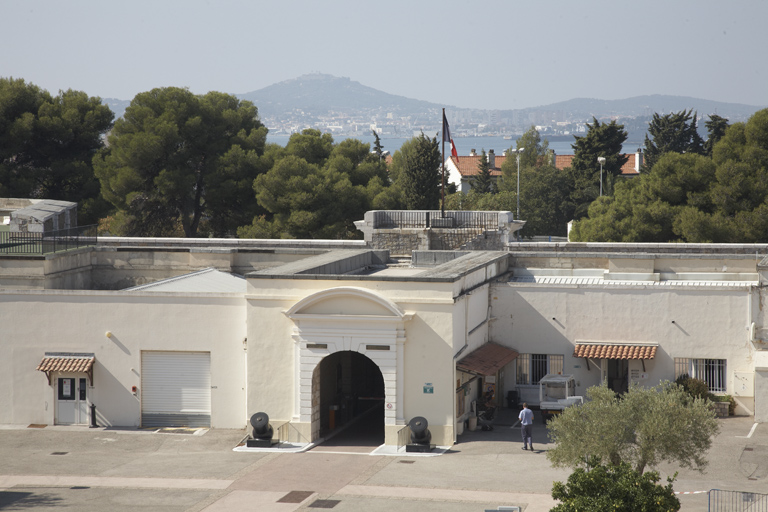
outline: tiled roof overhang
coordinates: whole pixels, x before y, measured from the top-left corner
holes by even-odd
[[[92,387],[93,383],[93,366],[95,359],[94,354],[56,354],[47,353],[35,370],[46,372],[45,373],[48,378],[49,384],[51,383],[51,374],[54,372],[79,373],[84,373],[88,375]]]
[[[573,356],[581,358],[602,359],[654,359],[658,345],[654,344],[592,343],[577,343],[574,352]]]
[[[492,342],[483,345],[456,363],[456,368],[461,371],[487,376],[493,375],[507,364],[518,357],[519,353],[513,350]]]

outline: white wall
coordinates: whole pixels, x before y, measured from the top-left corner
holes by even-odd
[[[577,394],[583,394],[587,387],[599,384],[600,374],[593,366],[588,371],[585,360],[572,357],[576,341],[659,343],[655,359],[645,361],[645,371],[649,377],[641,384],[654,385],[661,381],[674,379],[674,357],[727,359],[728,393],[733,389],[733,372],[752,371],[752,349],[747,340],[747,324],[748,292],[746,287],[715,287],[581,286],[532,285],[517,283],[498,283],[493,285],[492,295],[493,315],[496,319],[491,326],[491,338],[522,353],[564,354],[564,373],[574,373],[577,381]],[[630,362],[630,369],[642,366],[641,362]]]
[[[0,394],[0,423],[19,424],[39,423],[54,424],[55,388],[48,385],[45,373],[35,370],[46,352],[82,352],[95,354],[94,386],[90,393],[91,401],[96,404],[99,425],[138,426],[140,421],[140,397],[131,393],[131,386],[141,387],[141,350],[207,351],[211,353],[211,419],[213,427],[240,428],[245,425],[245,377],[243,340],[245,336],[245,305],[242,297],[202,294],[184,296],[167,293],[138,294],[113,292],[75,291],[0,292],[0,383],[7,392]],[[112,338],[105,337],[107,330],[112,332]]]

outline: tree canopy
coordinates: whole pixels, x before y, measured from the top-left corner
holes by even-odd
[[[267,169],[260,157],[264,152],[267,130],[258,119],[256,106],[219,91],[199,96],[184,88],[168,87],[138,94],[126,110],[123,118],[117,121],[109,138],[109,146],[94,158],[94,164],[104,197],[117,208],[117,230],[125,234],[152,236],[162,236],[175,232],[179,225],[187,237],[198,236],[202,222],[208,221],[206,232],[218,236],[234,233],[237,227],[251,221],[259,211],[250,186],[256,176]],[[312,154],[317,148],[303,149]]]
[[[366,210],[370,209],[374,196],[385,190],[387,177],[385,165],[376,154],[370,152],[370,145],[355,139],[347,139],[336,145],[330,135],[313,129],[307,129],[298,134],[293,134],[284,149],[271,144],[264,157],[273,163],[269,169],[254,180],[252,186],[259,205],[266,212],[238,230],[238,236],[250,238],[288,238],[329,239],[352,238],[357,236],[353,222],[362,218]]]
[[[669,152],[661,156],[652,168],[638,177],[617,184],[614,195],[595,202],[589,207],[589,216],[575,223],[571,235],[573,241],[667,242],[680,241],[695,243],[759,243],[768,239],[768,108],[754,114],[747,123],[737,123],[727,128],[725,134],[714,146],[711,158],[701,155]]]
[[[511,196],[515,202],[506,209],[516,212],[517,176],[518,169],[517,160],[518,154],[520,159],[520,217],[527,222],[521,232],[521,236],[528,237],[547,235],[565,236],[568,222],[572,217],[573,212],[569,194],[572,186],[568,176],[555,168],[552,154],[548,147],[548,140],[542,139],[536,128],[532,127],[519,138],[516,144],[516,152],[511,152],[502,165],[502,179],[499,186],[504,193],[499,199],[501,203]]]
[[[633,386],[621,397],[604,385],[592,387],[587,390],[588,401],[580,406],[569,408],[548,423],[550,437],[557,445],[547,452],[547,457],[555,466],[582,467],[586,458],[594,457],[602,463],[617,466],[623,463],[629,464],[639,473],[662,462],[674,462],[683,467],[702,471],[708,464],[706,455],[719,428],[714,413],[706,399],[693,398],[681,387],[673,383],[665,382],[653,388]]]
[[[586,216],[590,204],[599,197],[602,177],[604,193],[610,195],[614,178],[621,175],[621,168],[627,162],[628,157],[622,153],[622,146],[628,136],[623,125],[617,124],[615,120],[601,124],[595,117],[592,124],[587,123],[587,133],[584,137],[575,136],[575,141],[572,145],[574,155],[568,172],[572,182],[571,201],[574,205],[574,218],[578,219]],[[603,174],[601,178],[598,157],[606,158],[602,168]]]
[[[0,196],[77,201],[80,224],[95,223],[108,206],[100,197],[99,183],[94,174],[92,163],[93,154],[103,146],[102,137],[112,125],[114,114],[99,98],[89,97],[83,92],[71,90],[62,91],[56,96],[20,79],[0,78]]]
[[[399,150],[394,153],[390,169],[390,175],[396,188],[401,194],[402,208],[409,210],[435,210],[440,208],[441,187],[441,155],[437,139],[427,137],[423,133],[405,142]]]
[[[477,168],[478,168],[478,174],[472,179],[471,188],[470,190],[475,190],[479,193],[495,193],[495,188],[491,172],[490,164],[485,149],[482,149]]]
[[[679,510],[681,505],[672,488],[673,479],[669,478],[666,486],[659,484],[660,478],[657,472],[638,473],[625,463],[614,465],[602,465],[595,458],[588,463],[586,468],[576,468],[568,478],[567,483],[556,482],[553,484],[552,497],[561,502],[549,512],[671,512]]]
[[[661,115],[654,113],[648,128],[648,133],[651,137],[645,136],[644,168],[649,169],[653,167],[662,154],[666,152],[704,154],[704,142],[698,132],[697,123],[697,113],[691,110]]]

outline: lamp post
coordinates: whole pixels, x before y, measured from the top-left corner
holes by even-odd
[[[517,210],[515,220],[520,220],[520,153],[525,149],[523,148],[512,150],[512,151],[516,152],[517,168]]]
[[[603,165],[606,161],[605,157],[598,157],[597,160],[600,165],[600,196],[604,195],[603,194]]]

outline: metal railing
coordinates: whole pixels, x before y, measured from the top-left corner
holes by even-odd
[[[374,229],[394,229],[398,228],[423,229],[434,227],[462,229],[495,230],[499,228],[499,212],[469,211],[446,211],[444,216],[440,210],[428,211],[419,210],[407,211],[387,211],[383,210],[374,212]]]
[[[406,425],[398,431],[397,438],[397,451],[400,452],[406,445],[410,443],[411,439],[411,430],[410,425]]]
[[[32,232],[0,231],[0,255],[41,255],[96,245],[97,239],[97,225],[91,225],[67,229],[40,233]]]
[[[708,508],[708,512],[768,512],[768,494],[762,494],[758,493],[713,489],[709,491]]]

